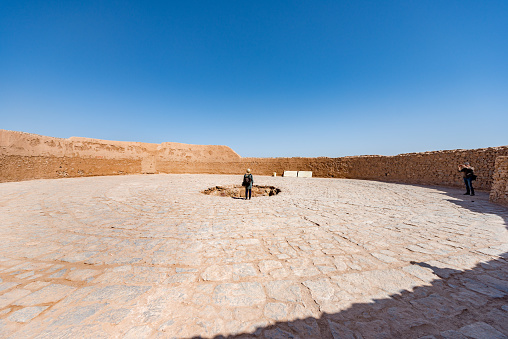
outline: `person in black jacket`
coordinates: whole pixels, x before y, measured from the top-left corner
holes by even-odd
[[[245,199],[251,199],[253,182],[253,177],[250,169],[247,169],[246,173],[244,175],[243,182],[242,184],[245,188]]]
[[[472,183],[472,181],[476,179],[476,177],[474,174],[474,168],[467,162],[465,162],[465,163],[458,166],[459,172],[463,172],[463,177],[466,188],[466,193],[463,194],[465,195],[469,195],[473,196],[475,195],[474,190]]]

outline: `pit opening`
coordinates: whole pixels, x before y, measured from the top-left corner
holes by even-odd
[[[206,189],[202,193],[209,195],[225,197],[240,198],[245,198],[245,188],[240,185],[230,185],[226,186],[217,186]],[[252,197],[268,196],[272,196],[276,195],[282,191],[280,189],[273,186],[269,186],[253,185],[252,190]]]

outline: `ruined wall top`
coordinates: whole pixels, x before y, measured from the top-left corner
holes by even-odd
[[[172,160],[185,161],[190,160],[197,161],[213,161],[238,160],[240,156],[227,146],[205,145],[195,145],[176,143],[172,142],[159,144],[149,143],[104,140],[80,137],[71,137],[67,139],[50,137],[34,134],[0,129],[0,155],[29,156],[72,157],[118,159],[138,159],[150,156],[158,156]]]

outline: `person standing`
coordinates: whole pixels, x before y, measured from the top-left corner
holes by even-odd
[[[250,201],[252,193],[253,177],[250,169],[247,169],[245,174],[244,175],[242,186],[246,187],[245,188],[245,197],[246,201],[248,198]]]
[[[466,193],[463,194],[465,195],[469,195],[473,196],[475,195],[474,190],[472,183],[472,181],[476,179],[476,175],[474,175],[474,168],[467,162],[465,162],[465,163],[458,166],[459,172],[463,172],[463,178],[466,188]]]

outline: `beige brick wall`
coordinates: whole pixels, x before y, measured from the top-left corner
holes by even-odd
[[[251,168],[255,174],[270,175],[274,172],[281,173],[285,170],[302,171],[313,171],[313,177],[328,177],[362,179],[413,184],[459,187],[463,186],[462,176],[457,167],[461,163],[470,162],[479,178],[474,183],[475,189],[490,190],[492,183],[496,158],[500,156],[508,156],[508,146],[487,148],[468,150],[452,150],[404,154],[393,156],[362,156],[335,158],[242,158],[240,162],[230,163],[227,167],[234,173],[241,173],[247,168]]]
[[[475,169],[478,179],[474,183],[475,188],[482,190],[491,190],[495,161],[498,156],[508,156],[508,146],[468,150],[453,150],[405,154],[394,156],[373,156],[342,158],[347,164],[347,173],[346,177],[375,180],[398,182],[413,184],[453,186],[463,186],[462,177],[457,168],[458,164],[469,162]]]
[[[479,179],[473,183],[476,189],[493,191],[491,197],[492,201],[506,203],[506,157],[508,157],[508,146],[466,150],[451,150],[404,154],[393,156],[360,156],[336,158],[242,158],[227,146],[194,145],[175,143],[149,144],[145,143],[112,141],[83,138],[62,139],[4,130],[0,130],[0,181],[17,181],[41,178],[50,178],[141,173],[199,173],[242,174],[249,167],[255,175],[271,175],[276,171],[279,175],[286,171],[312,171],[314,177],[348,178],[395,182],[413,184],[462,187],[463,183],[456,165],[468,161],[474,167]]]
[[[113,141],[76,137],[64,139],[0,129],[0,182],[29,180],[33,179],[126,174],[151,173],[158,173],[157,164],[161,159],[169,163],[189,163],[188,168],[195,171],[201,171],[202,167],[194,165],[200,163],[212,163],[239,160],[240,156],[226,146],[193,145],[177,143],[169,143],[155,144],[135,142]]]
[[[508,206],[508,156],[499,156],[496,160],[494,172],[493,177],[493,182],[491,191],[490,196],[490,201]]]

